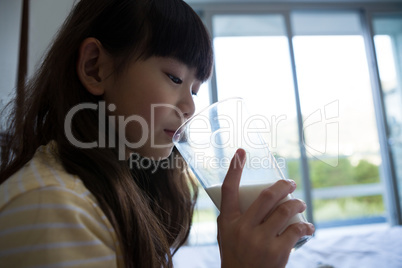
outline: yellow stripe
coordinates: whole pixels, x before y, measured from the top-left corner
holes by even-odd
[[[0,186],[0,257],[1,267],[63,267],[75,265],[81,267],[124,267],[121,253],[115,233],[110,223],[98,205],[95,198],[86,188],[80,179],[66,172],[58,159],[54,158],[56,144],[52,143],[47,146],[39,149],[32,160]]]

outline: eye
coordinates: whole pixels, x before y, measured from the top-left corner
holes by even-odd
[[[181,79],[170,74],[167,74],[167,75],[172,81],[173,82],[176,84],[182,84],[182,80]]]

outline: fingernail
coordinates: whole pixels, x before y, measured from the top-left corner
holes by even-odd
[[[238,161],[239,159],[240,167],[242,168],[244,167],[245,161],[246,159],[244,150],[240,149],[238,149],[236,153],[237,157]]]
[[[297,186],[297,185],[295,181],[290,179],[287,179],[287,181],[291,183],[291,184],[295,189]]]

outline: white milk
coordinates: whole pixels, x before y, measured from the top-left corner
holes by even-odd
[[[256,199],[259,195],[262,190],[271,186],[274,183],[270,183],[266,184],[244,185],[239,187],[240,212],[244,213]],[[217,208],[220,209],[221,197],[221,185],[217,185],[205,189],[208,194],[213,201]],[[289,220],[287,224],[280,233],[289,225],[300,221],[304,221],[304,217],[302,214],[298,213]],[[287,197],[280,201],[278,205],[290,199],[289,194]]]

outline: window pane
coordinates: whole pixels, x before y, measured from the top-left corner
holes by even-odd
[[[269,123],[269,133],[264,137],[273,152],[276,156],[279,164],[284,172],[285,176],[296,180],[299,186],[297,195],[301,195],[302,185],[300,179],[299,164],[300,156],[298,142],[296,109],[292,74],[290,62],[288,41],[284,31],[285,27],[283,17],[279,15],[230,15],[231,23],[227,23],[227,16],[215,16],[213,21],[221,36],[214,36],[214,43],[218,96],[220,100],[232,97],[241,97],[245,99],[251,114],[262,115]],[[242,24],[243,30],[236,33],[232,30],[224,30],[224,26],[231,27],[238,24]],[[258,36],[252,35],[256,32],[254,26],[259,24],[260,29]],[[277,27],[277,31],[271,31],[272,24]],[[233,33],[233,37],[222,33]]]
[[[300,158],[297,132],[296,109],[289,53],[288,39],[285,35],[285,26],[283,17],[279,15],[218,15],[213,17],[213,23],[215,63],[218,91],[218,96],[220,100],[231,97],[242,97],[246,100],[250,113],[264,116],[270,123],[269,134],[264,137],[277,157],[279,164],[286,176],[296,180],[299,186],[298,191],[295,195],[301,198],[302,186],[300,179],[299,164]],[[217,211],[203,190],[201,190],[201,195],[198,201],[198,207],[194,220],[196,221],[195,230],[190,237],[190,244],[199,244],[212,242],[216,240],[216,219]]]
[[[374,17],[373,23],[375,36],[374,40],[377,60],[381,83],[389,133],[388,139],[394,163],[395,171],[398,183],[400,201],[402,206],[402,118],[402,14],[395,16],[390,16],[384,17],[380,16]]]
[[[270,123],[270,134],[265,137],[277,157],[279,163],[287,176],[299,181],[298,192],[302,192],[299,171],[299,153],[294,92],[290,63],[288,42],[284,32],[284,19],[279,15],[218,15],[213,17],[213,24],[215,59],[215,66],[218,90],[218,98],[223,99],[235,96],[242,97],[246,100],[251,113],[263,115]],[[199,199],[197,203],[198,208],[194,217],[195,223],[190,238],[190,244],[199,244],[212,243],[216,241],[216,221],[217,211],[213,204],[201,188]]]
[[[357,16],[355,12],[348,12],[326,11],[317,12],[305,11],[298,11],[292,13],[292,29],[294,35],[320,35],[318,36],[327,35],[360,35],[362,31],[359,17]]]
[[[226,36],[230,37],[239,36],[282,36],[286,35],[284,20],[282,15],[259,15],[255,14],[251,15],[232,15],[219,15],[213,17],[213,31],[214,37],[222,37]]]
[[[339,24],[343,16],[342,12],[319,15],[312,13],[303,13],[303,17],[294,15],[293,25],[304,24],[306,35],[298,35],[293,38],[297,73],[301,105],[304,123],[304,141],[306,150],[309,157],[310,177],[313,189],[314,217],[319,226],[333,225],[335,221],[341,221],[345,224],[385,221],[385,211],[383,199],[383,186],[380,179],[379,168],[381,162],[370,80],[365,50],[364,40],[359,26],[353,23],[359,21],[359,15],[348,12],[344,14],[346,23]],[[318,24],[320,33],[312,34]],[[312,25],[310,31],[307,25]]]

